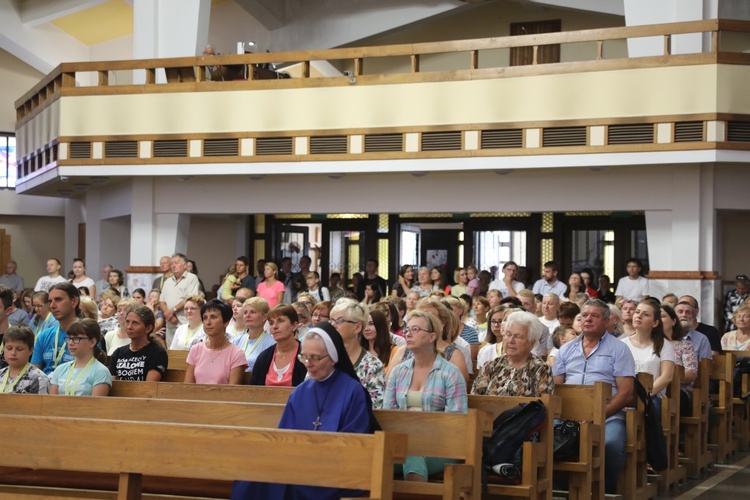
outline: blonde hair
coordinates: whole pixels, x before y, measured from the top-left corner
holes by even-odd
[[[243,303],[243,309],[248,306],[252,307],[254,309],[258,312],[264,315],[267,315],[270,309],[268,302],[265,298],[256,296],[248,299]]]

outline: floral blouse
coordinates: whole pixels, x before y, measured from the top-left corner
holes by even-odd
[[[526,397],[537,397],[543,394],[551,394],[555,391],[551,368],[541,359],[530,353],[525,366],[517,369],[511,366],[507,355],[503,355],[485,364],[474,381],[471,394],[497,396]]]
[[[735,350],[739,351],[750,350],[750,339],[746,339],[745,341],[741,342],[737,339],[737,330],[731,331],[724,334],[721,339],[721,346],[723,350]]]
[[[675,364],[684,367],[685,371],[692,371],[697,373],[698,369],[698,361],[694,346],[692,344],[689,340],[684,338],[681,340],[673,343],[675,358]],[[683,380],[682,389],[690,394],[693,389],[694,382],[686,384]]]
[[[383,407],[383,396],[385,388],[385,372],[383,363],[364,349],[362,349],[361,353],[354,366],[355,371],[363,386],[367,391],[371,397],[373,409],[378,409]]]

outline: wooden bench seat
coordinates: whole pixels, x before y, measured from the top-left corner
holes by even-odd
[[[733,406],[733,435],[739,451],[748,451],[750,448],[750,415],[748,411],[748,403],[736,394],[744,396],[750,393],[750,374],[743,374],[740,381],[739,388],[734,387],[732,400]],[[750,357],[750,351],[724,351],[725,354],[733,354],[735,358],[735,362],[742,357]]]
[[[647,454],[645,438],[645,419],[644,415],[645,407],[634,391],[634,399],[631,406],[625,410],[626,420],[626,456],[625,465],[618,484],[618,492],[628,499],[639,500],[648,500],[657,497],[657,486],[655,482],[650,483],[647,470]],[[637,377],[648,393],[653,389],[653,375],[645,373],[638,373]]]
[[[532,401],[541,400],[546,409],[546,418],[540,430],[539,441],[535,443],[528,442],[524,444],[524,449],[522,471],[522,479],[520,485],[503,485],[489,484],[488,489],[488,494],[506,497],[516,497],[552,500],[552,479],[554,440],[554,419],[560,418],[562,402],[561,397],[556,395],[544,395],[540,398],[522,397],[499,397],[470,395],[468,399],[469,407],[487,411],[493,420],[503,412],[520,404]]]
[[[712,360],[705,358],[699,363],[698,371],[694,384],[691,400],[691,415],[680,415],[680,426],[685,429],[682,433],[684,438],[684,455],[679,461],[687,466],[689,478],[700,478],[701,471],[705,471],[713,462],[712,455],[708,448],[709,379],[712,368]]]
[[[253,428],[247,427],[161,423],[152,422],[60,417],[1,415],[0,426],[17,430],[4,436],[4,453],[0,455],[0,467],[79,472],[67,474],[73,478],[95,473],[118,475],[118,498],[141,498],[143,475],[225,481],[242,480],[285,483],[369,490],[371,498],[392,498],[392,472],[394,463],[402,463],[406,455],[406,436],[381,432],[373,434],[352,434]],[[319,457],[336,457],[336,467],[325,467]],[[96,443],[96,452],[83,452],[81,442]],[[289,473],[289,459],[294,456],[294,474]],[[92,403],[98,403],[97,398],[86,398]]]
[[[126,398],[83,398],[59,396],[19,395],[0,395],[0,412],[21,415],[56,416],[70,416],[85,415],[90,418],[103,419],[122,419],[132,421],[183,423],[230,426],[247,426],[276,429],[284,408],[283,404],[214,401]],[[479,498],[481,493],[478,471],[481,464],[482,438],[491,432],[492,421],[487,413],[481,410],[471,409],[468,414],[427,413],[375,410],[375,416],[386,432],[408,435],[408,455],[455,459],[464,463],[447,465],[442,483],[418,483],[403,481],[394,481],[394,491],[404,493],[420,493],[449,499],[464,494],[465,498]],[[259,398],[265,393],[258,387],[246,387]]]
[[[709,447],[712,451],[715,462],[722,463],[727,463],[735,451],[735,444],[732,436],[733,406],[733,374],[735,363],[735,354],[714,355],[712,362],[712,369],[709,379],[715,383],[716,391],[711,393],[710,397],[713,402],[713,407],[710,411],[714,416],[709,418],[709,431],[708,436]]]
[[[570,500],[604,499],[604,431],[606,416],[606,406],[611,399],[612,385],[602,382],[598,382],[593,385],[556,385],[556,394],[562,398],[561,419],[580,421],[580,433],[579,456],[577,460],[561,461],[555,460],[553,469],[555,477],[566,479],[568,483]]]
[[[666,391],[666,397],[662,398],[661,421],[667,446],[669,465],[668,469],[659,473],[659,480],[657,484],[658,493],[663,494],[687,479],[687,467],[680,464],[679,447],[680,407],[681,388],[684,372],[684,366],[675,366],[673,378]]]

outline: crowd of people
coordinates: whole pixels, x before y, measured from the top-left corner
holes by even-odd
[[[494,281],[491,272],[472,267],[455,269],[452,286],[440,268],[403,266],[391,289],[378,273],[378,261],[369,259],[364,273],[345,290],[336,274],[325,288],[305,256],[300,261],[300,272],[291,272],[291,261],[257,263],[258,276],[252,276],[247,258],[239,257],[216,289],[216,298],[206,296],[195,265],[180,253],[160,260],[160,273],[149,292],[139,288],[128,294],[120,272],[106,266],[100,283],[86,277],[83,259],[75,259],[71,279],[60,278],[57,259],[47,261],[47,275],[36,282],[39,289],[28,294],[9,265],[0,289],[0,392],[107,396],[113,380],[160,381],[168,368],[168,349],[188,351],[185,383],[240,384],[248,371],[250,385],[296,387],[282,418],[282,427],[312,430],[367,432],[377,428],[371,409],[466,413],[467,395],[534,396],[554,392],[556,385],[607,382],[614,386],[606,421],[606,490],[613,493],[625,455],[624,407],[632,400],[634,373],[647,372],[653,376],[652,400],[658,411],[677,364],[685,368],[681,397],[682,412],[688,413],[698,362],[723,350],[750,350],[750,311],[747,276],[737,276],[736,289],[728,294],[725,311],[731,325],[722,337],[717,328],[699,321],[699,303],[692,295],[653,297],[636,258],[627,262],[627,274],[612,293],[606,275],[597,280],[589,269],[571,274],[567,286],[558,279],[559,267],[555,262],[545,262],[543,277],[529,287],[518,279],[519,266],[507,261]],[[446,462],[432,457],[409,457],[399,472],[408,480],[425,481]],[[255,491],[253,484],[237,484],[235,498],[243,498]]]

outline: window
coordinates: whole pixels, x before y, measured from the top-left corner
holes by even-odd
[[[488,270],[493,266],[501,267],[506,262],[511,260],[517,263],[518,266],[526,266],[526,231],[478,231],[474,233],[474,260],[479,270]]]
[[[15,188],[17,172],[16,149],[16,142],[14,134],[0,133],[0,188]]]

